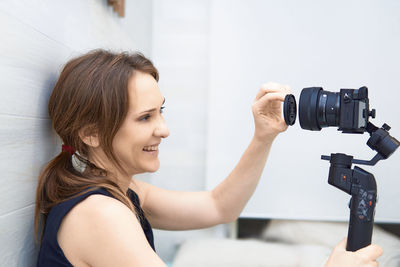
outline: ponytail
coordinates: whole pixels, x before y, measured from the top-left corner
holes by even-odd
[[[35,236],[35,240],[38,240],[38,235],[42,232],[44,224],[41,221],[40,215],[43,215],[43,221],[45,221],[48,213],[52,206],[56,204],[59,198],[57,194],[61,188],[57,186],[57,190],[54,190],[54,185],[58,185],[57,180],[60,174],[64,172],[68,169],[68,165],[71,159],[70,155],[64,151],[63,151],[58,155],[46,165],[39,176],[38,184],[36,190],[36,194],[35,217],[34,222]],[[38,228],[40,223],[40,229]]]
[[[108,192],[127,206],[138,215],[137,209],[128,198],[118,185],[111,177],[107,177],[107,171],[98,167],[86,159],[76,154],[72,155],[67,151],[63,151],[58,155],[45,166],[39,177],[36,193],[36,200],[34,224],[35,234],[35,240],[38,241],[43,231],[44,224],[52,207],[66,200],[83,194],[89,191],[93,191],[99,188],[105,188]],[[86,164],[86,169],[82,172],[78,171],[73,165],[72,161],[74,156],[82,164]]]

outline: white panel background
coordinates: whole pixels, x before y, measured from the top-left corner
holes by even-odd
[[[379,127],[386,121],[392,127],[391,134],[400,140],[400,120],[398,108],[400,99],[399,67],[400,57],[400,2],[395,0],[387,1],[346,1],[289,0],[283,1],[237,1],[221,0],[212,2],[211,8],[209,114],[208,119],[207,158],[207,188],[213,188],[231,171],[250,141],[253,131],[251,104],[260,86],[269,80],[290,85],[298,102],[302,87],[321,86],[326,90],[338,92],[340,88],[358,88],[364,85],[368,86],[371,106],[377,109],[377,118],[371,121]],[[278,218],[347,221],[349,211],[347,206],[350,196],[327,184],[329,162],[320,160],[320,155],[340,152],[352,155],[356,158],[370,159],[376,154],[365,145],[369,135],[347,135],[337,132],[335,128],[323,129],[320,133],[302,130],[297,119],[296,125],[291,127],[277,138],[273,146],[258,188],[243,212],[242,217]],[[400,150],[374,167],[362,167],[374,174],[378,184],[379,200],[375,217],[377,222],[400,222],[400,199],[398,195],[400,184]]]

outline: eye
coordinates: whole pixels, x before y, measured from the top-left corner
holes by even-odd
[[[142,121],[146,121],[151,117],[149,116],[151,115],[147,114],[145,115],[138,120]]]
[[[162,106],[160,109],[160,113],[162,114],[164,112],[165,106]]]

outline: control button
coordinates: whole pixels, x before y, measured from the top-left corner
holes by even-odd
[[[384,123],[382,127],[384,130],[389,131],[390,131],[391,127],[385,123]]]

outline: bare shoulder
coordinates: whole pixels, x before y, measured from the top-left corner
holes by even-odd
[[[129,265],[145,266],[147,262],[154,262],[155,266],[164,266],[162,262],[151,248],[135,215],[128,207],[116,199],[100,194],[93,194],[88,197],[75,206],[64,218],[58,232],[58,241],[63,251],[67,258],[73,265],[110,266],[131,266]]]
[[[70,225],[74,226],[71,230],[77,231],[81,227],[91,226],[89,232],[84,233],[89,234],[96,230],[93,226],[98,226],[102,228],[106,228],[106,226],[110,224],[114,225],[115,223],[124,224],[124,222],[135,223],[136,218],[133,212],[125,205],[116,199],[100,194],[94,194],[89,196],[75,206],[64,218],[60,227],[59,234],[64,230],[62,229]],[[124,220],[120,220],[120,218],[124,218]]]
[[[100,194],[94,194],[89,196],[82,201],[73,208],[70,213],[75,220],[75,217],[88,219],[90,223],[95,223],[95,219],[101,219],[106,221],[116,219],[111,215],[125,216],[135,218],[134,214],[128,207],[118,200],[112,197],[107,196]]]

